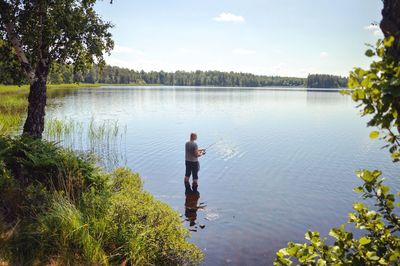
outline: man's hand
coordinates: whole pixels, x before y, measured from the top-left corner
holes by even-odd
[[[205,149],[198,149],[198,155],[199,157],[205,154]]]

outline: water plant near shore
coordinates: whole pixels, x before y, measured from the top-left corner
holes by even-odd
[[[127,125],[121,126],[117,120],[107,120],[97,121],[93,116],[89,123],[85,123],[73,120],[74,119],[61,119],[55,118],[47,120],[45,125],[44,138],[48,140],[60,143],[65,147],[78,151],[89,152],[98,155],[100,164],[107,169],[111,170],[118,166],[125,165],[126,157],[124,150],[127,129]]]
[[[27,99],[29,91],[26,85],[21,86],[7,85],[0,85],[0,135],[18,134],[21,129],[24,118],[25,118],[28,104],[28,99]],[[48,85],[48,98],[60,97],[82,87],[77,84],[62,84],[60,85]],[[85,87],[88,85],[83,86]]]

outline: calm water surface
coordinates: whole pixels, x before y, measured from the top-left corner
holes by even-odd
[[[272,265],[275,252],[289,241],[303,241],[304,234],[308,229],[321,231],[326,236],[330,227],[339,225],[346,220],[352,202],[359,200],[359,195],[352,192],[352,188],[360,184],[354,170],[362,168],[381,169],[394,189],[399,190],[400,184],[396,175],[397,171],[390,161],[388,152],[380,149],[382,142],[369,140],[369,131],[350,98],[334,92],[287,91],[259,89],[171,88],[106,87],[79,90],[63,98],[53,99],[54,106],[47,111],[48,117],[79,121],[86,124],[92,119],[101,120],[115,120],[127,130],[122,150],[125,160],[121,163],[140,173],[145,183],[145,188],[159,199],[168,203],[182,214],[183,223],[191,230],[191,241],[199,246],[206,254],[204,265]],[[184,167],[184,144],[192,130],[198,133],[198,145],[204,147],[215,143],[201,160],[201,166],[198,193],[185,190],[183,183]],[[204,206],[198,210],[190,208],[185,211],[185,206]]]

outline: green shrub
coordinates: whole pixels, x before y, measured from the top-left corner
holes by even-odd
[[[370,171],[364,170],[358,172],[358,176],[364,181],[364,185],[356,188],[355,191],[361,193],[364,199],[371,198],[375,200],[376,211],[371,209],[362,203],[358,202],[353,204],[354,213],[349,213],[349,218],[348,223],[354,224],[355,228],[362,231],[364,235],[358,239],[354,238],[353,233],[345,230],[345,225],[330,230],[329,235],[335,239],[334,245],[327,245],[321,237],[319,232],[307,232],[304,237],[310,242],[303,244],[289,243],[287,248],[281,249],[277,254],[275,265],[291,265],[293,257],[300,265],[396,265],[400,262],[400,218],[395,212],[395,207],[400,205],[395,203],[395,196],[389,192],[389,187],[382,184],[384,179],[380,178],[381,171]]]
[[[326,245],[325,238],[321,239],[319,232],[307,232],[305,236],[309,243],[299,244],[290,242],[287,247],[278,251],[274,265],[290,265],[294,262],[303,265],[400,265],[400,217],[397,211],[400,204],[395,202],[395,195],[390,193],[390,188],[384,184],[379,170],[372,171],[364,170],[357,172],[358,177],[364,182],[362,186],[355,188],[355,192],[361,192],[364,199],[374,199],[376,208],[372,209],[359,202],[353,204],[354,213],[350,213],[348,223],[354,224],[355,228],[361,231],[362,236],[358,239],[354,238],[353,233],[345,230],[345,226],[331,229],[329,235],[335,239],[334,245]],[[358,68],[350,73],[349,84],[350,89],[344,92],[351,95],[353,100],[358,102],[362,110],[360,114],[372,116],[367,125],[378,127],[383,135],[382,139],[388,143],[385,147],[389,149],[394,162],[400,161],[400,136],[393,131],[397,128],[400,133],[400,120],[398,116],[398,111],[400,104],[400,62],[386,52],[395,44],[395,37],[390,37],[377,41],[377,47],[366,51],[367,57],[378,56],[378,60],[372,63],[369,70]],[[380,131],[371,131],[370,138],[379,138]],[[400,46],[392,48],[400,50]]]
[[[155,199],[148,193],[143,191],[142,182],[139,176],[127,169],[118,169],[111,173],[104,173],[97,167],[90,156],[74,154],[70,151],[62,149],[52,143],[40,140],[0,138],[0,261],[7,261],[13,264],[38,265],[50,263],[64,265],[78,264],[83,265],[91,264],[102,265],[127,263],[131,265],[195,265],[201,261],[203,254],[196,246],[187,242],[188,232],[182,225],[178,214],[167,205]]]

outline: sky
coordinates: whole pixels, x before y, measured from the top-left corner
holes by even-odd
[[[148,0],[142,1],[122,0],[106,1],[96,3],[96,10],[104,20],[112,22],[115,27],[111,30],[115,43],[115,47],[110,56],[105,57],[108,64],[138,70],[177,71],[211,70],[245,72],[262,75],[271,75],[304,77],[311,73],[322,73],[346,76],[356,66],[367,67],[371,60],[365,57],[366,43],[375,43],[382,34],[377,26],[370,24],[381,20],[382,1],[378,0],[206,0]]]

